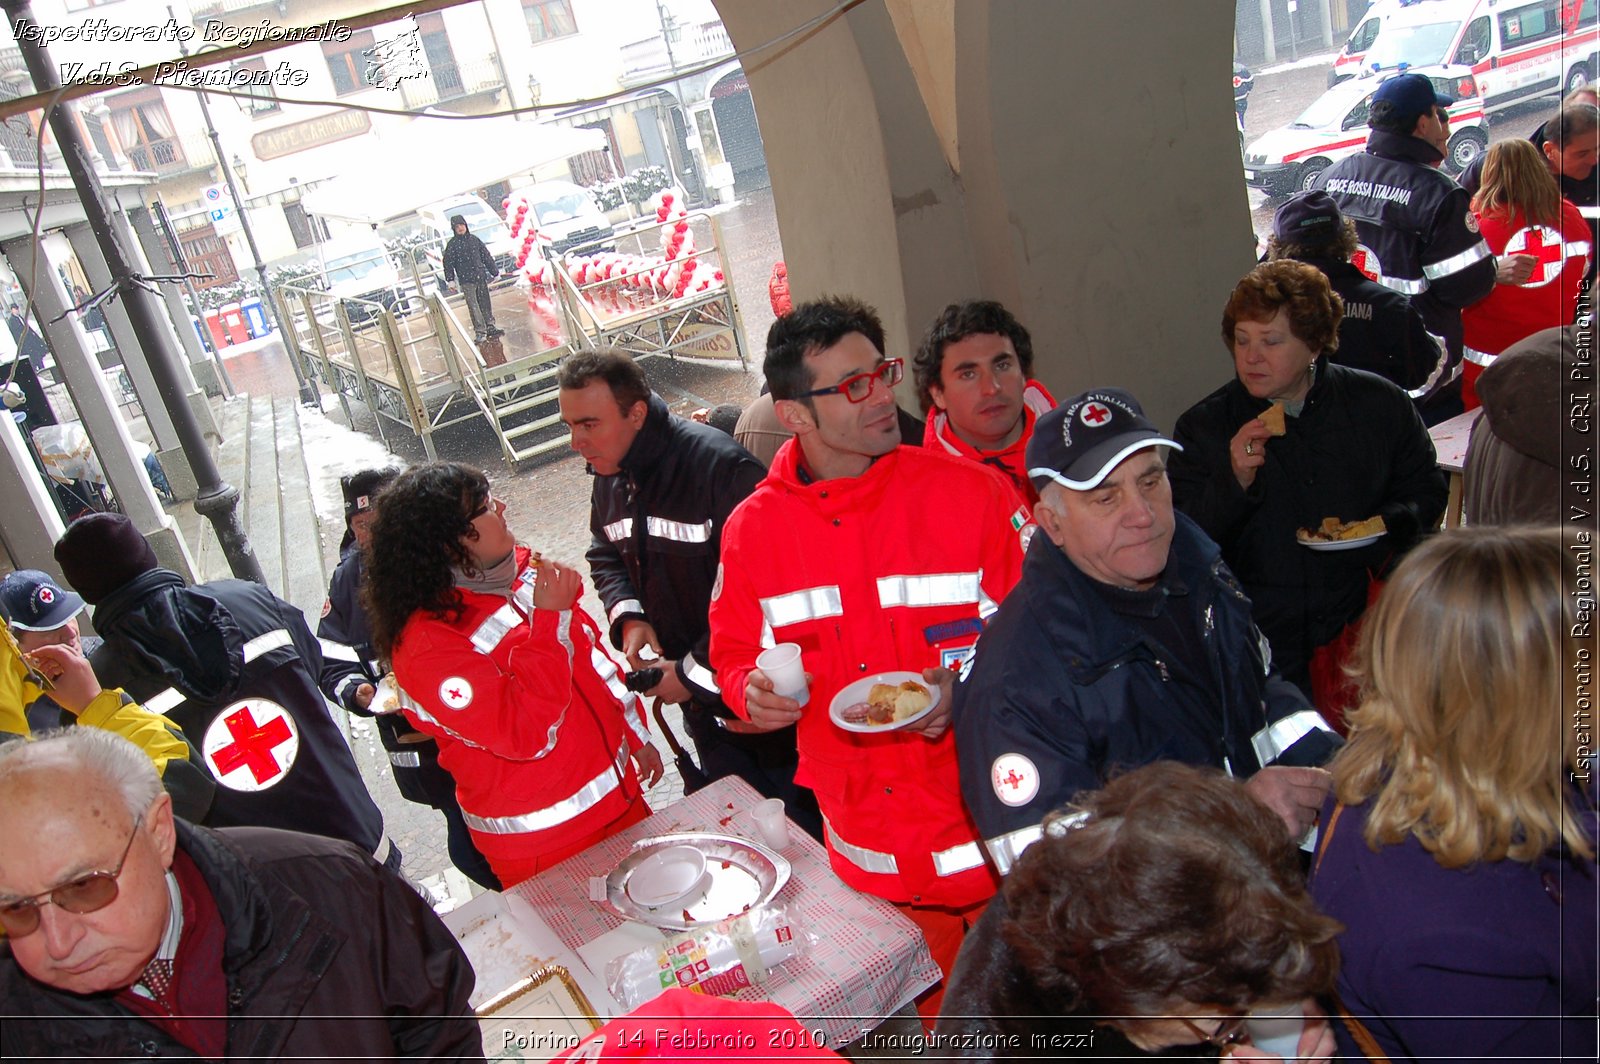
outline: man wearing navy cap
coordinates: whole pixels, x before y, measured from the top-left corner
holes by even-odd
[[[63,589],[45,572],[38,570],[18,570],[7,575],[0,582],[0,611],[8,622],[20,648],[26,654],[44,646],[65,645],[75,647],[86,657],[99,647],[101,641],[95,637],[81,641],[77,618],[85,609],[84,600],[72,591]]]
[[[954,695],[953,720],[963,795],[998,868],[1004,873],[1040,834],[1042,818],[1084,790],[1097,789],[1117,770],[1165,759],[1214,766],[1244,778],[1253,794],[1282,817],[1297,838],[1311,826],[1327,792],[1329,775],[1319,768],[1339,741],[1297,689],[1272,673],[1266,642],[1251,621],[1250,605],[1213,543],[1190,519],[1174,511],[1163,455],[1176,444],[1157,430],[1128,392],[1100,388],[1070,399],[1040,418],[1026,452],[1027,471],[1041,495],[1033,514],[1042,534],[1032,537],[1021,578],[985,631]]]
[[[1408,295],[1433,334],[1443,340],[1449,357],[1415,393],[1425,420],[1431,425],[1460,413],[1461,309],[1487,296],[1496,282],[1518,284],[1531,274],[1532,256],[1508,256],[1499,264],[1478,232],[1466,192],[1440,168],[1450,140],[1448,107],[1456,101],[1438,92],[1430,79],[1420,74],[1403,74],[1384,81],[1373,95],[1368,123],[1371,130],[1365,151],[1337,162],[1323,173],[1317,184],[1354,223],[1360,242],[1353,261],[1359,269],[1385,286]]]

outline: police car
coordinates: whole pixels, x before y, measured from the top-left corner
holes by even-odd
[[[1323,171],[1336,161],[1364,150],[1369,130],[1367,125],[1371,98],[1382,78],[1353,78],[1328,89],[1292,123],[1269,132],[1248,145],[1244,157],[1245,182],[1276,198],[1312,188]],[[1451,132],[1444,165],[1448,172],[1458,173],[1487,148],[1488,136],[1481,107],[1475,99],[1458,103],[1450,108]],[[1439,92],[1454,96],[1446,79],[1430,71],[1411,71],[1428,75]]]

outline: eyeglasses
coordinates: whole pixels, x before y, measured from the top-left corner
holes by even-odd
[[[1177,1019],[1202,1041],[1214,1046],[1221,1047],[1240,1041],[1243,1036],[1247,1017],[1241,1016],[1219,1019],[1218,1026],[1209,1034],[1188,1018],[1178,1015]]]
[[[490,489],[486,494],[483,503],[473,510],[468,519],[469,523],[499,507],[504,507],[504,501],[497,498]]]
[[[843,394],[850,403],[861,403],[869,398],[878,380],[883,380],[891,389],[903,379],[904,368],[903,359],[888,359],[870,371],[854,375],[835,385],[806,392],[796,396],[797,400],[835,394]]]
[[[79,877],[65,884],[33,896],[0,904],[0,925],[9,937],[18,938],[33,933],[40,924],[40,906],[47,901],[68,912],[79,914],[87,914],[103,909],[115,901],[119,894],[118,879],[140,829],[143,816],[142,812],[135,820],[126,846],[115,867],[108,871],[95,871]]]

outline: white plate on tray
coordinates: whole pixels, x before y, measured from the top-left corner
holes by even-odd
[[[1357,549],[1373,543],[1382,538],[1387,532],[1379,532],[1372,535],[1343,540],[1325,541],[1310,540],[1302,538],[1297,534],[1296,540],[1302,546],[1315,551],[1343,551]]]
[[[847,685],[837,693],[830,704],[829,712],[831,720],[839,727],[848,731],[867,734],[892,732],[921,720],[939,706],[942,692],[937,685],[928,683],[920,673],[908,671],[890,671],[864,677]],[[915,682],[927,690],[930,696],[930,704],[921,711],[901,720],[879,725],[845,719],[844,712],[852,706],[865,701],[872,687],[879,683],[896,686],[905,681]]]
[[[605,877],[606,905],[627,919],[668,930],[685,930],[725,919],[771,900],[790,878],[790,862],[763,845],[738,836],[696,832],[649,837],[636,842],[631,852]],[[643,870],[657,853],[681,846],[690,846],[704,854],[706,867],[703,891],[698,886],[681,902],[671,906],[650,907],[639,904],[629,891],[631,878]]]

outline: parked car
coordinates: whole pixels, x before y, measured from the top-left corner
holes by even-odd
[[[418,210],[417,214],[426,232],[437,240],[428,244],[424,257],[437,285],[444,288],[442,249],[454,234],[449,218],[460,214],[466,220],[469,232],[485,243],[501,274],[514,270],[516,249],[505,221],[479,195],[462,194]]]
[[[1322,93],[1294,122],[1264,134],[1245,149],[1245,176],[1247,183],[1275,197],[1311,189],[1323,171],[1338,160],[1365,149],[1371,98],[1382,79],[1363,78],[1346,80]],[[1447,147],[1446,170],[1457,174],[1487,148],[1488,136],[1481,107],[1474,101],[1463,101],[1450,109],[1452,135]],[[1428,71],[1413,71],[1429,76],[1439,90],[1448,93],[1443,79]]]
[[[404,312],[408,307],[400,284],[400,276],[385,247],[375,232],[353,232],[327,240],[319,247],[327,293],[345,302],[346,312],[352,323],[364,322],[375,315],[371,305],[375,303],[394,311]]]
[[[512,190],[511,197],[514,204],[519,197],[526,197],[537,217],[540,234],[549,238],[552,253],[558,255],[578,246],[598,245],[597,250],[614,250],[614,228],[599,207],[595,196],[585,188],[566,181],[548,181]]]

